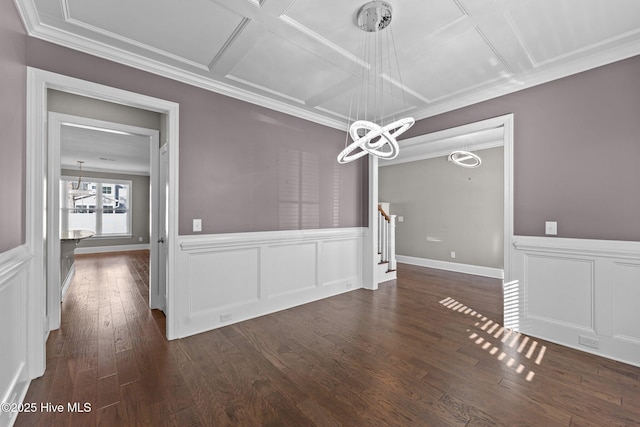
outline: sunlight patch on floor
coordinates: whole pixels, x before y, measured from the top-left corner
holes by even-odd
[[[460,314],[470,316],[474,322],[475,331],[468,329],[470,339],[477,345],[518,374],[522,374],[527,371],[525,380],[531,382],[536,373],[531,369],[527,370],[525,364],[533,363],[540,366],[546,352],[546,346],[540,345],[537,341],[514,330],[501,325],[452,298],[448,297],[438,302],[445,307]],[[522,364],[517,361],[523,355],[525,359]],[[506,351],[513,354],[509,355]]]

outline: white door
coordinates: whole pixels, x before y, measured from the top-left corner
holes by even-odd
[[[168,148],[166,143],[160,148],[159,167],[159,201],[158,224],[158,295],[158,307],[166,314],[166,291],[167,259],[167,242],[168,220],[167,207],[169,182],[168,157]]]

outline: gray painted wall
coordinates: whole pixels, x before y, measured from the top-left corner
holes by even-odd
[[[83,171],[83,177],[89,178],[94,177],[110,179],[127,180],[132,181],[132,198],[131,202],[132,228],[132,237],[128,238],[92,238],[84,240],[79,243],[78,247],[99,247],[106,246],[127,245],[148,244],[150,236],[150,180],[149,176],[118,174]],[[74,177],[78,175],[78,170],[73,170],[61,169],[61,176],[69,176]],[[142,237],[142,241],[138,240]]]
[[[12,1],[1,1],[0,6],[0,128],[2,137],[0,141],[0,196],[4,203],[0,213],[0,253],[21,245],[25,242],[25,175],[26,163],[25,152],[26,130],[26,61],[27,37],[14,5]]]
[[[514,227],[516,235],[543,236],[545,220],[558,221],[558,237],[640,241],[640,166],[640,55],[632,58],[443,114],[419,121],[406,134],[408,138],[514,112]]]
[[[343,149],[345,136],[343,132],[155,75],[81,53],[37,39],[28,38],[28,65],[38,68],[180,103],[180,124],[179,231],[180,235],[191,234],[192,218],[202,218],[204,234],[277,230],[292,227],[291,210],[302,209],[300,200],[313,201],[312,212],[298,228],[352,227],[365,225],[366,169],[364,160],[336,168],[336,154]],[[303,189],[300,165],[302,161],[313,166],[304,169],[311,174],[304,177],[314,184]]]
[[[404,221],[396,225],[396,251],[399,255],[503,269],[503,237],[504,233],[503,206],[503,148],[499,147],[475,152],[482,157],[481,167],[470,169],[456,166],[442,157],[387,166],[379,168],[379,200],[391,203],[391,213],[403,217]],[[450,257],[452,250],[457,254],[455,260]]]

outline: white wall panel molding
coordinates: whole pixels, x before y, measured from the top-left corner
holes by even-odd
[[[510,297],[517,295],[517,303],[509,302],[510,315],[505,314],[505,324],[533,336],[634,365],[640,367],[640,312],[637,308],[637,303],[640,299],[640,242],[611,241],[520,236],[515,236],[513,240],[512,261],[513,281],[508,284],[511,292],[505,292],[505,298]]]
[[[343,229],[302,230],[195,236],[180,236],[178,243],[181,249],[177,258],[177,277],[182,277],[177,304],[179,323],[179,336],[183,337],[335,295],[362,287],[362,244],[365,228],[347,228]]]
[[[182,250],[187,252],[226,247],[253,245],[257,246],[264,245],[274,245],[289,244],[295,242],[361,238],[364,234],[364,228],[355,227],[353,228],[344,228],[309,230],[296,230],[238,233],[219,234],[211,235],[196,235],[180,236],[180,241],[179,245]]]
[[[4,326],[0,335],[0,340],[3,344],[3,348],[0,354],[0,403],[18,404],[23,401],[30,382],[27,367],[27,288],[28,276],[32,255],[25,244],[0,254],[0,324]],[[0,411],[0,425],[13,425],[18,412]]]
[[[14,284],[13,279],[24,272],[32,256],[25,244],[0,254],[0,293],[6,287]]]
[[[513,245],[516,250],[531,252],[556,253],[560,253],[583,256],[605,257],[610,258],[640,260],[640,242],[579,239],[538,237],[522,236],[514,236],[514,241]]]

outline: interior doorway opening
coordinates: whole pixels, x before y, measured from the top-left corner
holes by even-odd
[[[49,196],[47,204],[47,232],[52,236],[78,236],[83,233],[92,236],[81,242],[85,246],[74,250],[80,239],[59,244],[53,238],[49,240],[47,255],[47,310],[50,330],[56,330],[61,324],[60,305],[75,272],[73,253],[107,252],[148,248],[150,253],[149,284],[149,308],[166,311],[166,278],[160,274],[159,264],[164,261],[165,251],[161,251],[156,242],[167,233],[161,229],[160,212],[166,210],[166,200],[159,196],[161,186],[159,173],[160,129],[152,129],[50,111],[48,133]],[[70,102],[83,102],[77,95]],[[103,103],[104,108],[119,108]],[[66,254],[61,248],[69,247]],[[76,161],[80,166],[74,167]]]
[[[503,231],[503,282],[508,283],[511,279],[511,255],[510,246],[513,239],[513,158],[514,114],[507,114],[501,116],[422,135],[400,141],[400,155],[395,159],[387,162],[388,164],[416,160],[443,155],[448,155],[452,149],[459,149],[460,139],[470,134],[499,131],[502,136],[500,144],[503,148]],[[368,208],[369,228],[364,250],[365,256],[363,264],[364,276],[371,284],[368,288],[373,290],[377,289],[375,269],[377,262],[377,246],[374,236],[378,235],[377,218],[379,198],[378,189],[379,182],[378,169],[380,163],[377,158],[370,156],[369,163],[369,204]]]
[[[46,367],[46,342],[51,326],[56,324],[50,319],[52,298],[47,291],[49,280],[49,261],[56,261],[51,246],[60,244],[59,237],[51,233],[51,223],[54,219],[48,204],[58,192],[52,189],[53,183],[60,183],[50,175],[56,173],[56,159],[49,159],[57,153],[49,148],[47,106],[48,93],[50,89],[159,113],[167,117],[162,128],[164,132],[163,141],[167,143],[167,180],[163,188],[166,193],[165,250],[166,260],[164,264],[166,281],[166,338],[172,339],[176,338],[173,314],[173,267],[175,260],[177,234],[178,188],[178,120],[179,104],[29,67],[27,71],[27,130],[26,241],[34,256],[29,273],[27,323],[28,321],[27,346],[29,378],[41,377]],[[155,151],[159,157],[159,142]]]

